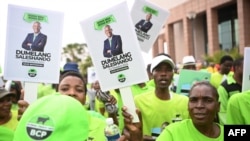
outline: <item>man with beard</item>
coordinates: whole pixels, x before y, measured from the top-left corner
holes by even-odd
[[[177,121],[177,117],[179,121],[188,118],[188,111],[187,109],[188,97],[181,95],[176,94],[170,91],[169,87],[173,79],[175,65],[169,55],[165,54],[161,54],[152,59],[152,61],[150,70],[152,74],[154,80],[155,86],[155,90],[151,91],[138,95],[134,97],[136,106],[140,111],[142,116],[143,132],[144,138],[155,138],[160,134],[162,125],[164,122],[169,124]]]
[[[238,58],[240,59],[236,59],[233,64],[234,73],[233,76],[228,76],[226,80],[222,82],[222,83],[218,88],[217,90],[219,94],[219,100],[221,104],[220,106],[219,119],[221,124],[225,124],[226,120],[225,122],[226,118],[225,117],[227,109],[227,104],[229,99],[233,94],[240,93],[242,89],[243,71],[243,58]]]

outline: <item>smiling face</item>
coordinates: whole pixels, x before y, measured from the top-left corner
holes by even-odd
[[[157,65],[154,69],[152,74],[157,88],[167,88],[167,90],[172,81],[173,77],[173,69],[170,64],[165,62],[161,62],[161,63]]]
[[[59,84],[58,89],[58,91],[62,94],[64,94],[72,97],[76,99],[82,103],[83,104],[85,104],[86,96],[85,89],[85,85],[83,81],[79,77],[75,76],[69,76],[71,75],[64,77]]]
[[[216,115],[219,111],[219,105],[220,105],[218,101],[218,94],[215,88],[210,84],[206,82],[197,82],[197,84],[194,84],[194,85],[190,91],[188,107],[189,113],[194,125],[208,125],[212,124]]]
[[[111,37],[112,35],[112,30],[110,26],[108,24],[106,27],[105,25],[104,31],[107,37]]]

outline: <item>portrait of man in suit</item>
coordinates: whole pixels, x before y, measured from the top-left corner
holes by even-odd
[[[121,36],[119,35],[115,35],[112,33],[112,29],[109,24],[104,27],[104,31],[107,37],[106,41],[105,39],[104,41],[103,56],[109,58],[123,53],[122,47],[122,43]]]
[[[35,22],[34,22],[32,27],[33,29],[33,33],[28,33],[28,34],[22,44],[22,48],[24,48],[26,50],[34,51],[38,51],[43,52],[47,41],[47,37],[44,33],[43,35],[40,30],[41,30],[41,23],[37,21]]]
[[[146,19],[141,19],[135,26],[136,28],[146,33],[150,30],[153,25],[151,21],[150,21],[152,17],[152,14],[151,13],[147,13],[146,15]]]

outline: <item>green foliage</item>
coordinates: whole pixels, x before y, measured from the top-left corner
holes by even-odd
[[[210,63],[211,62],[215,63],[219,63],[221,58],[223,58],[221,57],[225,55],[229,55],[231,56],[235,59],[237,59],[241,57],[242,57],[244,56],[239,53],[239,48],[237,47],[235,47],[230,50],[220,50],[216,51],[213,55],[204,55],[204,60]]]
[[[73,43],[75,44],[69,44],[65,47],[63,49],[62,55],[65,59],[66,57],[66,62],[76,62],[79,66],[80,73],[84,76],[86,76],[87,72],[87,68],[93,66],[93,64],[91,58],[87,52],[86,53],[87,45],[86,43],[81,44],[77,43]]]

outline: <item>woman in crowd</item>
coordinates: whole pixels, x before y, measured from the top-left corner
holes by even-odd
[[[219,110],[220,105],[218,99],[218,94],[216,90],[210,83],[206,82],[198,82],[193,85],[190,91],[188,105],[189,114],[191,119],[186,119],[182,121],[171,124],[165,127],[165,128],[160,135],[155,141],[172,141],[191,140],[214,141],[224,141],[224,130],[223,126],[215,122],[214,121]],[[132,123],[132,118],[133,118],[130,114],[126,112],[126,107],[123,107],[123,115],[125,119],[125,132],[123,137],[124,141],[127,139],[135,141],[142,141],[142,136],[140,130],[141,126],[137,122],[136,124]]]
[[[87,91],[86,84],[81,74],[77,72],[73,71],[69,71],[61,75],[60,78],[57,90],[58,90],[59,93],[70,96],[78,100],[83,105],[85,104]],[[106,138],[104,134],[104,129],[106,125],[105,118],[98,113],[93,111],[89,111],[89,123],[90,121],[89,128],[89,133],[88,140],[95,141],[102,141],[106,140]],[[28,105],[28,103],[27,102],[22,100],[22,101],[17,102],[19,103],[19,114],[20,118],[23,112],[24,112]],[[110,100],[111,103],[116,103],[116,99],[112,98]]]

